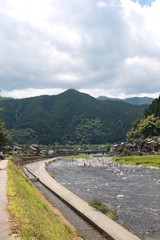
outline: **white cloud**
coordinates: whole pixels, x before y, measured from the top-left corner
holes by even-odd
[[[106,8],[107,6],[108,5],[104,2],[102,1],[98,2],[97,3],[97,7],[100,8]]]
[[[100,1],[96,3],[98,4],[96,4],[98,8],[108,8],[106,7],[112,8],[116,6],[116,0],[107,0],[106,2],[104,1]]]
[[[23,98],[27,98],[28,96],[31,97],[45,95],[56,95],[63,92],[65,90],[63,89],[56,88],[54,89],[35,89],[30,88],[26,89],[19,90],[7,91],[3,91],[2,94],[3,97],[11,97],[16,99]]]
[[[136,57],[126,59],[126,63],[127,65],[132,67],[134,65],[141,67],[147,68],[145,69],[151,68],[155,71],[159,71],[158,70],[160,71],[160,61],[157,60],[159,59],[151,58],[144,57],[134,56]]]
[[[41,0],[17,0],[11,1],[13,0],[9,0],[4,3],[5,13],[9,16],[17,20],[18,21],[27,22],[31,24],[34,27],[41,29],[47,25],[48,25],[48,16],[51,15],[51,10],[50,6],[49,1]]]
[[[0,0],[0,82],[2,93],[11,93],[17,95],[24,91],[24,95],[39,92],[48,91],[48,89],[65,89],[70,88],[81,89],[101,95],[103,92],[111,96],[117,96],[151,94],[155,94],[160,91],[159,77],[160,73],[160,30],[159,26],[160,18],[160,0],[153,1],[151,5],[141,6],[138,2],[134,2],[130,0],[110,0],[100,1],[94,0],[78,1],[34,0]],[[24,89],[33,89],[29,91]]]

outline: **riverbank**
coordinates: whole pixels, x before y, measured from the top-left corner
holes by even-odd
[[[87,203],[57,182],[46,172],[45,167],[45,163],[41,162],[36,165],[36,167],[35,168],[35,164],[31,164],[27,165],[27,169],[33,173],[39,180],[41,182],[57,195],[62,199],[76,211],[95,226],[102,232],[111,237],[111,239],[120,240],[128,240],[128,239],[132,240],[136,240],[140,239],[125,229],[115,222],[113,221],[103,214],[97,211],[93,208],[88,205]]]
[[[159,167],[160,169],[160,155],[144,155],[142,156],[131,156],[115,157],[111,160],[114,162],[125,164],[138,165],[148,166],[151,167],[153,166],[154,167]]]
[[[158,155],[147,155],[139,156],[135,155],[131,156],[115,157],[101,156],[100,157],[95,155],[85,155],[69,156],[65,158],[69,159],[73,160],[72,161],[71,165],[84,166],[93,166],[97,167],[108,166],[108,164],[114,163],[128,165],[134,165],[142,167],[146,167],[158,169],[160,168],[160,154]]]
[[[58,214],[58,210],[54,209],[44,198],[23,175],[20,169],[15,165],[11,162],[9,162],[8,167],[8,184],[9,204],[9,208],[17,224],[17,228],[14,228],[15,233],[19,235],[23,239],[37,239],[50,240],[54,239],[61,240],[66,239],[71,240],[77,240],[82,239],[78,235],[74,228],[66,221],[62,215]]]
[[[96,198],[107,205],[111,209],[116,210],[118,218],[118,222],[127,226],[130,230],[132,232],[139,235],[142,239],[149,240],[159,240],[160,232],[160,228],[159,224],[160,220],[160,191],[159,193],[160,182],[159,177],[160,169],[156,167],[144,167],[140,165],[128,165],[112,162],[110,158],[100,157],[101,158],[94,157],[90,160],[82,159],[66,159],[64,158],[50,165],[49,170],[57,181],[74,193],[89,202]]]

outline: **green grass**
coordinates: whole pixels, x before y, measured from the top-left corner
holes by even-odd
[[[87,154],[77,154],[79,155],[74,155],[66,156],[66,158],[76,158],[79,159],[77,158],[89,159],[91,155]]]
[[[133,164],[138,165],[142,164],[140,165],[153,166],[160,167],[160,155],[145,155],[143,156],[130,156],[116,157],[112,159],[112,161],[125,164]]]
[[[93,199],[93,200],[89,202],[89,205],[93,207],[97,210],[101,212],[111,218],[112,220],[116,220],[117,218],[117,216],[116,211],[113,211],[108,208],[105,204],[100,201],[96,199]]]
[[[64,224],[58,215],[53,212],[49,207],[42,199],[37,192],[30,182],[24,177],[20,169],[16,166],[10,161],[9,161],[7,169],[8,173],[8,187],[9,205],[9,209],[14,219],[18,225],[16,231],[20,236],[21,240],[69,240],[73,239],[73,233],[72,228],[68,225]]]

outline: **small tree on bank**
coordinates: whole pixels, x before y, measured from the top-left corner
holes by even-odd
[[[159,98],[155,99],[149,107],[145,112],[143,117],[140,119],[136,120],[133,124],[131,129],[127,134],[127,141],[131,142],[135,142],[139,140],[147,138],[160,137],[160,95]]]
[[[0,118],[0,146],[2,146],[6,144],[9,140],[8,133],[9,132],[5,129],[4,124]]]

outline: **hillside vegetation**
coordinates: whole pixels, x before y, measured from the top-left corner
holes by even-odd
[[[160,95],[159,98],[155,99],[149,107],[145,112],[143,117],[134,122],[132,127],[130,131],[127,134],[127,140],[131,142],[135,142],[142,139],[149,138],[160,137]]]
[[[126,136],[127,131],[131,128],[132,122],[143,115],[144,111],[149,105],[134,105],[120,101],[114,101],[110,100],[104,101],[100,101],[90,96],[71,89],[61,94],[54,96],[42,96],[23,99],[9,99],[0,101],[0,106],[3,110],[0,113],[0,117],[6,124],[6,128],[10,130],[10,135],[12,139],[12,143],[18,143],[22,144],[34,142],[42,144],[66,143],[71,144],[88,144],[86,143],[95,144],[110,143],[124,141]]]
[[[116,98],[109,98],[105,96],[100,96],[96,99],[101,100],[103,100],[104,101],[109,99],[113,101],[122,101],[133,104],[136,105],[134,104],[140,105],[145,104],[149,104],[147,105],[151,104],[154,99],[153,98],[145,97],[134,97],[122,99]]]

